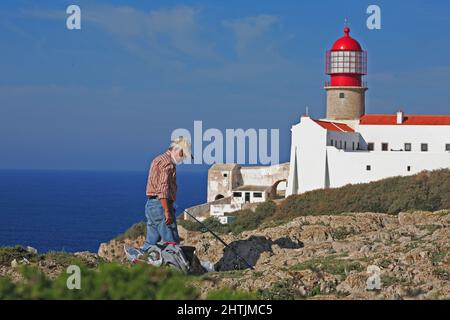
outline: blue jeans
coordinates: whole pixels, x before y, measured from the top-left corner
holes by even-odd
[[[142,250],[146,251],[153,245],[161,241],[164,242],[173,242],[179,244],[179,237],[177,229],[176,219],[174,209],[172,212],[173,223],[170,225],[165,225],[165,220],[164,209],[158,199],[148,199],[145,208],[145,213],[147,220],[147,233],[145,242],[142,248]]]

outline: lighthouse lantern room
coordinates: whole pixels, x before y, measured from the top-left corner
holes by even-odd
[[[345,25],[344,32],[344,36],[337,40],[331,50],[326,51],[326,74],[330,76],[330,81],[326,81],[325,88],[327,95],[327,119],[336,120],[358,120],[365,112],[365,92],[367,88],[361,78],[367,74],[367,52],[363,50],[360,44],[350,36],[350,28]]]

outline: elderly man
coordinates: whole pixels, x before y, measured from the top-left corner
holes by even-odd
[[[146,204],[145,211],[147,222],[147,233],[146,240],[141,250],[147,251],[150,247],[160,241],[179,244],[180,239],[178,233],[175,212],[173,205],[176,198],[177,187],[176,178],[176,166],[181,164],[185,158],[192,158],[190,142],[186,139],[181,137],[172,142],[166,152],[158,156],[152,161],[148,177],[146,193],[148,199]]]

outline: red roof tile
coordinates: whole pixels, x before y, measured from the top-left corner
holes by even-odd
[[[450,116],[428,115],[404,115],[404,122],[400,125],[450,125]],[[370,115],[365,115],[360,118],[360,125],[397,125],[397,116],[390,114],[372,114]]]
[[[314,120],[315,122],[325,129],[330,131],[347,132],[354,132],[354,130],[352,128],[345,124],[333,122],[324,121],[318,120]]]

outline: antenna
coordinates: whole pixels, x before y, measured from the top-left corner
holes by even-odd
[[[344,22],[344,26],[347,27],[348,27],[348,17],[345,17]]]
[[[309,108],[310,107],[306,106],[306,116],[309,116]]]

